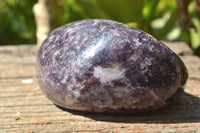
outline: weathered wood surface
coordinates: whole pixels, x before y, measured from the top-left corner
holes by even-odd
[[[68,112],[60,109],[53,104],[44,96],[39,88],[35,78],[35,63],[38,46],[34,45],[30,46],[23,45],[17,46],[4,46],[0,47],[0,132],[20,132],[18,133],[27,132],[106,132],[104,133],[113,132],[123,132],[127,133],[136,132],[140,133],[147,132],[188,132],[200,132],[200,59],[192,54],[191,50],[183,43],[174,43],[172,44],[168,43],[169,48],[170,47],[182,58],[189,70],[190,76],[186,86],[185,93],[172,105],[167,108],[158,111],[146,113],[128,114],[96,114],[76,112],[72,111]]]

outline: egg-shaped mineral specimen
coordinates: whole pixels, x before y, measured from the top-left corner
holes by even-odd
[[[36,70],[39,84],[45,95],[55,104],[68,109],[95,112],[125,112],[144,111],[158,109],[169,103],[175,99],[183,89],[183,88],[188,76],[186,67],[179,57],[165,45],[150,35],[142,31],[118,22],[107,20],[95,20],[84,20],[65,25],[53,31],[48,37],[41,47],[38,53]]]

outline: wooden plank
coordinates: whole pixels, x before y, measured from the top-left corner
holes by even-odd
[[[192,51],[183,43],[167,43],[167,45],[177,53],[184,61],[189,70],[190,77],[186,85],[184,94],[172,105],[158,111],[145,113],[125,114],[101,114],[87,113],[65,110],[60,109],[53,104],[44,96],[39,88],[35,78],[35,68],[36,54],[38,50],[38,46],[34,45],[8,46],[0,47],[0,132],[78,132],[124,132],[126,133],[137,132],[141,133],[146,132],[186,132],[184,133],[193,132],[200,132],[200,59],[192,54]]]

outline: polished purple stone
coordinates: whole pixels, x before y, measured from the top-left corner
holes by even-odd
[[[161,42],[150,35],[142,31],[118,22],[106,20],[95,20],[88,20],[78,21],[61,27],[53,31],[48,37],[41,47],[38,53],[36,70],[39,84],[44,93],[51,101],[57,105],[68,109],[84,111],[99,112],[125,112],[144,111],[158,109],[169,103],[175,99],[183,89],[183,88],[188,76],[186,67],[179,57],[171,50]]]

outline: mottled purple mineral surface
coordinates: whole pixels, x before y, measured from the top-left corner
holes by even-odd
[[[88,20],[78,21],[61,27],[53,31],[48,37],[41,47],[38,53],[36,70],[39,84],[43,92],[51,101],[57,105],[68,109],[84,111],[99,112],[124,112],[145,111],[158,109],[174,100],[182,90],[188,76],[186,67],[178,56],[161,42],[150,35],[142,31],[118,22],[106,20],[95,20]]]

